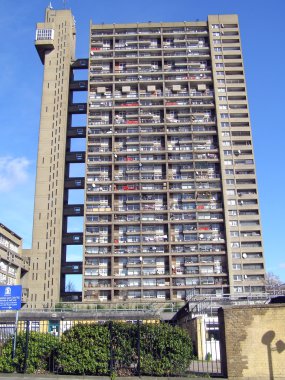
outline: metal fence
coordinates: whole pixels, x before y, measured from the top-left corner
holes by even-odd
[[[147,335],[153,332],[144,332],[143,339],[141,333],[144,324],[149,324],[158,323],[158,320],[148,321],[127,321],[133,325],[129,330],[122,329],[120,335],[116,334],[118,324],[111,321],[101,321],[57,320],[46,320],[44,321],[18,321],[16,329],[14,323],[0,323],[0,355],[7,355],[7,346],[10,350],[8,353],[16,364],[16,372],[23,373],[30,372],[29,364],[35,354],[31,343],[37,334],[33,334],[34,332],[43,333],[45,337],[44,343],[48,348],[56,339],[60,339],[66,331],[79,324],[103,324],[108,330],[110,344],[107,348],[107,372],[103,373],[112,377],[112,373],[118,376],[140,376],[146,374],[141,368],[141,361],[143,357],[140,349],[144,349],[144,355],[146,355],[146,342],[151,341],[152,337]],[[39,373],[54,373],[59,374],[63,373],[61,362],[57,360],[56,355],[51,354],[45,355],[43,350],[43,355],[45,362],[45,370],[41,369]],[[153,357],[157,364],[165,359],[162,355],[161,348],[148,347]],[[189,375],[189,368],[176,370],[175,373],[169,372],[168,376],[185,376]],[[147,376],[157,376],[156,368],[149,368]],[[81,373],[74,373],[88,375],[92,374],[87,368]],[[121,343],[127,341],[130,344],[121,346]],[[123,326],[124,322],[118,325]]]
[[[222,375],[221,370],[220,332],[218,318],[216,317],[201,316],[193,319],[192,328],[192,334],[194,334],[193,343],[194,353],[196,357],[196,360],[192,361],[190,367],[190,372],[196,374],[207,374],[214,377]]]

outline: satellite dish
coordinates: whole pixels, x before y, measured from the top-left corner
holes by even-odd
[[[243,258],[247,258],[247,253],[243,253],[242,256]]]

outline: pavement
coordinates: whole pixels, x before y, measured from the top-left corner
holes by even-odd
[[[32,380],[32,379],[37,380],[73,380],[77,379],[84,380],[110,380],[110,377],[104,376],[92,376],[76,375],[78,376],[71,375],[65,376],[67,375],[52,375],[48,374],[46,375],[22,374],[18,374],[15,373],[11,374],[0,374],[0,380],[15,379],[15,380],[19,379],[23,380],[27,379]],[[197,380],[205,380],[205,377],[160,377],[142,376],[141,378],[137,377],[116,377],[115,380],[187,380],[192,380],[190,379]],[[222,380],[227,380],[224,378],[219,379]],[[220,378],[215,378],[217,380]]]

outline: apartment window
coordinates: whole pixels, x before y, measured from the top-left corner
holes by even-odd
[[[229,114],[227,113],[222,113],[220,114],[221,118],[229,118]]]
[[[235,180],[233,179],[227,179],[226,182],[227,185],[234,185],[235,184]]]
[[[218,92],[221,93],[222,92],[226,92],[226,89],[224,88],[218,88]]]
[[[237,293],[242,293],[243,292],[243,288],[241,287],[234,287],[234,292]]]
[[[226,191],[227,195],[230,196],[234,196],[235,194],[235,190],[231,189],[230,189]]]
[[[222,50],[222,48],[220,47],[215,47],[214,50],[216,52],[221,52]]]
[[[233,169],[226,169],[225,172],[226,175],[234,175],[234,173]]]
[[[241,259],[241,253],[237,252],[233,252],[232,254],[232,258],[235,259]]]
[[[219,105],[219,109],[222,110],[227,110],[228,108],[228,106],[226,105]]]
[[[230,220],[229,223],[230,226],[233,227],[237,227],[238,225],[238,221],[236,220]]]
[[[228,99],[224,96],[219,96],[219,101],[225,101]]]
[[[228,200],[227,203],[229,205],[236,205],[236,201],[232,199],[230,200]]]
[[[240,246],[239,242],[232,242],[231,245],[232,248],[239,248]]]
[[[220,45],[221,44],[221,40],[219,39],[214,39],[213,42],[215,45]]]
[[[217,60],[222,59],[222,55],[215,55],[215,59]]]
[[[221,127],[225,128],[230,126],[229,122],[221,122]]]
[[[224,140],[222,143],[223,146],[231,146],[231,141],[227,140]]]
[[[237,231],[231,231],[230,234],[231,237],[239,237],[239,232]]]
[[[224,150],[224,155],[232,155],[232,150]]]
[[[241,270],[241,264],[233,264],[232,267],[233,265],[233,270]]]
[[[36,32],[36,40],[53,40],[54,38],[54,30],[52,29],[37,29]]]
[[[220,32],[213,32],[212,35],[215,36],[220,36]]]
[[[233,161],[231,160],[225,160],[224,163],[224,165],[228,166],[233,165]]]
[[[235,210],[229,210],[228,213],[229,216],[236,216],[237,215],[237,211]]]
[[[218,71],[216,72],[217,76],[223,76],[226,74],[222,71]]]
[[[239,282],[237,281],[242,281],[242,276],[240,275],[234,275],[233,278],[234,281]]]
[[[220,28],[220,24],[212,24],[211,27],[215,29]]]

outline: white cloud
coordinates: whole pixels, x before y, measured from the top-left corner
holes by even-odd
[[[20,157],[16,158],[8,156],[3,156],[5,157],[0,157],[0,192],[7,192],[11,190],[17,186],[17,185],[22,184],[26,182],[28,178],[28,169],[30,162],[26,157]]]
[[[281,262],[283,263],[279,263],[279,268],[285,269],[285,262]]]

